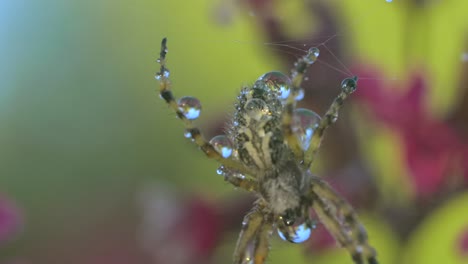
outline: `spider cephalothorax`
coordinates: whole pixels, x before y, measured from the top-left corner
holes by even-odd
[[[298,243],[307,240],[314,225],[309,213],[312,207],[321,222],[341,245],[349,251],[355,263],[377,264],[375,249],[368,245],[366,232],[351,206],[322,179],[311,174],[309,169],[323,137],[325,129],[337,120],[338,112],[345,98],[356,90],[357,77],[344,79],[341,85],[341,91],[323,117],[308,109],[296,109],[296,101],[302,99],[304,92],[300,87],[306,69],[317,60],[319,53],[318,48],[312,48],[301,58],[295,64],[290,77],[280,72],[275,71],[264,74],[251,86],[243,88],[238,96],[234,114],[227,135],[219,135],[208,141],[203,138],[199,129],[191,122],[200,115],[201,103],[195,97],[182,97],[177,102],[170,89],[169,71],[166,67],[167,40],[163,38],[159,62],[161,67],[155,78],[160,81],[160,95],[169,105],[186,125],[185,136],[195,142],[205,154],[221,163],[218,173],[224,176],[225,180],[237,187],[256,193],[258,197],[253,208],[245,217],[234,255],[233,264],[261,264],[265,262],[269,248],[269,240],[275,227],[283,240]]]

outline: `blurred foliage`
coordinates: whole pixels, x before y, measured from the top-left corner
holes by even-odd
[[[196,95],[203,103],[202,117],[198,122],[201,127],[207,126],[222,113],[230,113],[232,102],[241,85],[249,84],[263,73],[274,69],[287,70],[292,65],[285,65],[274,54],[274,46],[262,45],[265,35],[256,24],[256,15],[237,2],[228,0],[164,1],[141,0],[132,2],[117,0],[50,1],[5,0],[0,3],[0,193],[14,200],[24,215],[24,228],[13,240],[0,246],[0,263],[109,263],[130,263],[136,259],[142,263],[150,263],[142,249],[137,236],[141,215],[136,199],[144,185],[163,182],[176,186],[179,193],[191,194],[196,193],[211,200],[238,195],[215,174],[216,164],[208,160],[183,138],[182,126],[156,94],[157,84],[153,77],[158,67],[155,62],[162,37],[169,37],[168,61],[176,95]],[[433,115],[442,116],[450,112],[458,101],[461,55],[466,47],[468,2],[462,0],[442,1],[342,1],[330,1],[342,26],[336,37],[342,39],[347,55],[358,61],[374,64],[386,72],[386,76],[404,80],[411,69],[420,68],[428,72],[427,79],[431,86],[426,99]],[[417,227],[409,241],[399,241],[381,218],[365,213],[364,221],[384,263],[395,263],[396,255],[404,257],[404,263],[463,263],[450,250],[454,244],[453,236],[468,225],[466,192],[435,211]],[[391,176],[405,180],[404,170],[395,150],[391,133],[384,130],[362,147],[376,158],[377,172],[387,171],[381,181],[384,193],[395,192],[401,184]],[[304,10],[302,1],[277,1],[291,40],[316,26],[313,16],[303,20]],[[309,263],[303,247],[275,242],[271,262]],[[344,250],[338,249],[313,261],[320,263],[345,263],[350,261]],[[230,255],[233,247],[221,246],[220,251]],[[127,258],[112,259],[115,252],[125,253]],[[446,248],[435,246],[446,243]]]

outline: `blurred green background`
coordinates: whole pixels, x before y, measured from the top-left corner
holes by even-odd
[[[244,195],[229,186],[215,173],[218,164],[205,158],[183,135],[183,127],[157,94],[158,84],[154,79],[161,38],[168,37],[168,62],[175,95],[196,95],[203,104],[202,117],[196,122],[202,127],[213,127],[214,120],[228,117],[240,86],[249,84],[267,71],[291,68],[275,52],[274,45],[264,45],[266,34],[246,1],[212,0],[176,1],[108,1],[50,1],[5,0],[0,2],[0,193],[16,204],[24,221],[13,237],[0,244],[0,263],[157,263],[143,247],[139,235],[143,215],[139,196],[149,186],[169,186],[176,196],[196,195],[212,202]],[[460,97],[460,74],[467,63],[461,59],[467,51],[468,2],[462,0],[434,1],[335,0],[328,3],[340,26],[340,32],[335,32],[345,51],[340,60],[370,62],[384,72],[382,79],[405,79],[414,68],[421,68],[428,72],[427,81],[431,85],[425,98],[430,111],[437,118],[452,112]],[[363,213],[363,219],[384,263],[467,263],[468,258],[449,253],[455,246],[447,236],[468,229],[468,198],[466,192],[440,206],[441,213],[421,223],[408,241],[400,241],[388,225],[372,211]],[[376,140],[362,143],[376,178],[397,177],[402,165],[387,162],[395,159],[391,132],[382,132]],[[345,250],[336,250],[310,257],[301,246],[282,243],[276,238],[269,263],[352,263]],[[317,26],[313,17],[306,13],[303,1],[274,1],[277,12],[292,40]],[[236,235],[226,237],[214,255],[229,263]],[[395,179],[380,180],[392,188]],[[122,252],[122,248],[128,251],[121,256],[113,251]],[[329,82],[339,84],[340,78],[335,78]]]

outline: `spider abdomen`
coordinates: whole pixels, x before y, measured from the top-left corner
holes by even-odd
[[[289,94],[291,83],[290,78],[279,72],[269,72],[260,77],[251,87],[246,87],[242,89],[235,106],[236,110],[234,114],[231,131],[231,136],[235,147],[239,155],[239,160],[248,167],[262,171],[269,169],[279,160],[279,156],[284,147],[284,139],[281,128],[281,116],[283,109],[283,103]]]
[[[268,202],[271,209],[275,214],[282,215],[289,209],[293,210],[299,207],[301,202],[301,195],[302,183],[304,179],[301,170],[293,160],[280,164],[280,166],[272,170],[267,172],[262,178],[260,182],[260,192],[264,199]]]

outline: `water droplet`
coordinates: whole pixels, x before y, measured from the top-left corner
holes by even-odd
[[[274,90],[279,92],[279,98],[283,100],[287,99],[291,91],[292,82],[289,77],[282,73],[277,71],[274,71],[266,73],[259,78],[259,81],[265,82],[264,83],[268,89]]]
[[[220,166],[217,170],[218,171],[216,171],[218,175],[224,175],[225,173],[225,171],[224,166]]]
[[[183,97],[178,100],[178,107],[185,117],[186,118],[190,120],[196,119],[200,116],[201,108],[201,104],[199,100],[197,98],[188,96],[187,97]]]
[[[169,70],[165,69],[162,73],[162,75],[160,72],[156,73],[155,78],[156,80],[161,81],[161,80],[164,76],[165,79],[169,78],[170,74]]]
[[[314,112],[308,109],[300,108],[295,110],[294,115],[292,127],[294,132],[299,140],[302,148],[304,151],[308,149],[314,132],[321,120],[320,116]]]
[[[356,90],[357,86],[357,78],[356,76],[352,78],[347,78],[342,81],[341,85],[342,89],[345,93],[350,94],[354,92]]]
[[[296,101],[299,101],[303,99],[305,95],[304,89],[300,88],[299,89],[297,92],[297,94],[295,98]]]
[[[191,132],[188,130],[187,129],[184,133],[184,137],[187,138],[189,138],[189,140],[192,136]]]
[[[294,243],[302,243],[306,241],[310,237],[312,230],[305,222],[300,223],[292,225],[293,226],[284,227],[283,231],[278,227],[278,233],[281,238],[286,241],[288,241]],[[285,232],[284,234],[283,232],[284,230]]]
[[[317,59],[320,53],[319,49],[317,47],[313,47],[309,49],[307,53],[304,57],[305,62],[309,64],[313,64]]]
[[[227,136],[223,135],[219,135],[212,138],[209,143],[213,146],[216,151],[224,158],[226,158],[230,157],[233,151],[232,143],[231,142]]]
[[[253,98],[253,99],[248,100],[245,105],[244,108],[248,116],[254,119],[260,121],[258,120],[264,119],[270,115],[270,114],[268,106],[265,101],[262,100],[257,98]]]

